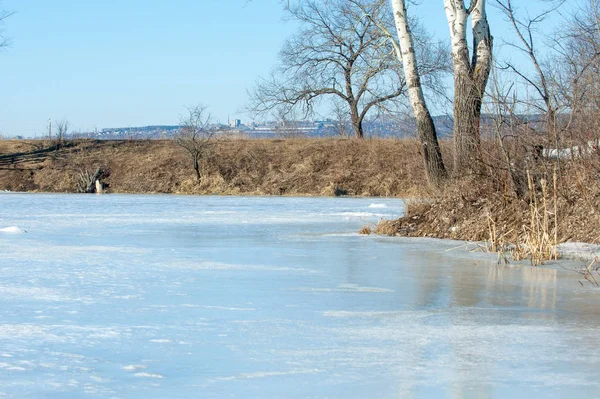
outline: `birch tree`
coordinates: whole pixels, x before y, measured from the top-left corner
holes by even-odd
[[[492,38],[487,20],[485,0],[471,0],[468,8],[464,0],[444,0],[444,5],[450,32],[454,73],[454,173],[459,175],[472,170],[476,163],[479,152],[480,137],[479,135],[482,101],[492,65]],[[471,19],[473,40],[472,57],[467,42],[467,25],[469,16]]]
[[[438,141],[435,127],[432,117],[425,101],[413,41],[406,8],[405,0],[392,0],[392,8],[394,15],[394,20],[397,32],[398,42],[392,41],[398,58],[402,62],[411,108],[416,121],[417,131],[422,147],[427,177],[430,185],[435,188],[440,188],[447,176]]]

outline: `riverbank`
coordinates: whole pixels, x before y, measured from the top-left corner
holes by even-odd
[[[77,192],[81,174],[94,173],[98,168],[102,168],[102,179],[110,193],[169,193],[180,194],[326,196],[342,195],[365,196],[410,197],[428,195],[423,183],[424,179],[418,141],[412,140],[295,139],[277,140],[217,140],[201,164],[202,176],[199,182],[196,178],[192,162],[187,153],[171,141],[103,141],[81,140],[72,142],[43,156],[27,157],[8,164],[0,165],[0,190],[32,192]],[[0,156],[18,153],[29,153],[51,145],[37,141],[0,141]]]
[[[468,241],[487,241],[490,250],[499,251],[518,243],[516,257],[527,257],[525,247],[537,247],[540,252],[549,251],[552,245],[567,242],[600,243],[600,160],[591,157],[559,163],[551,160],[540,160],[520,166],[521,195],[516,195],[500,165],[482,170],[482,175],[453,181],[440,193],[433,193],[426,188],[419,143],[415,140],[295,139],[275,140],[238,140],[217,140],[201,165],[202,177],[197,180],[190,160],[185,152],[171,141],[104,141],[82,140],[67,143],[59,148],[51,148],[50,144],[37,141],[0,141],[0,190],[32,192],[76,192],[82,175],[101,169],[103,182],[110,193],[150,193],[222,195],[333,196],[340,195],[408,198],[405,215],[401,219],[381,222],[374,232],[381,234],[444,238]],[[450,143],[442,141],[442,148],[449,159]],[[530,171],[531,189],[527,187],[526,171]],[[8,162],[10,155],[20,154]]]
[[[521,171],[524,188],[521,195],[517,195],[508,184],[505,173],[499,168],[486,175],[454,181],[439,195],[425,201],[414,200],[408,201],[405,215],[399,219],[380,223],[375,230],[377,234],[445,238],[472,241],[486,241],[491,251],[508,251],[516,259],[537,256],[541,259],[552,257],[554,249],[558,244],[570,242],[600,243],[600,179],[600,160],[591,157],[558,163],[554,160],[541,160],[535,165]]]

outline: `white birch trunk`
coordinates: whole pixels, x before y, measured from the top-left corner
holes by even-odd
[[[446,177],[446,172],[441,154],[433,120],[427,107],[422,89],[412,37],[407,16],[405,0],[392,0],[392,6],[398,38],[398,48],[396,48],[399,59],[402,63],[408,90],[409,99],[416,122],[418,134],[422,145],[425,166],[429,183],[435,188],[439,188],[442,184]]]
[[[490,64],[491,68],[492,52],[492,48],[490,31],[485,9],[486,4],[485,0],[479,0],[474,8],[472,12],[472,25],[474,40],[474,53],[473,66],[476,68],[475,73],[476,76],[478,72],[477,67],[481,67],[485,64]]]
[[[404,74],[408,85],[408,92],[412,110],[416,119],[422,116],[423,113],[428,112],[427,110],[418,72],[412,38],[408,24],[405,4],[405,0],[392,0],[392,5],[398,37],[400,50],[400,60],[403,65]]]
[[[467,24],[468,14],[463,0],[444,0],[444,5],[449,27],[451,43],[451,48],[455,74],[458,73],[468,73],[469,65],[469,57],[467,41]]]
[[[460,175],[477,168],[480,140],[479,131],[482,100],[491,68],[492,42],[485,12],[485,0],[473,0],[467,9],[464,0],[444,0],[444,5],[451,37],[454,74],[454,175]],[[468,17],[471,16],[474,40],[472,60],[469,54],[469,49],[466,38]]]

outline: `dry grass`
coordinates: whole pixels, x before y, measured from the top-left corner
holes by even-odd
[[[562,160],[534,159],[523,153],[513,158],[516,166],[515,179],[511,179],[504,166],[493,153],[495,149],[493,143],[483,142],[484,147],[488,154],[488,161],[479,175],[457,179],[450,183],[441,194],[429,201],[408,203],[406,216],[398,220],[382,222],[375,231],[382,234],[396,234],[412,236],[433,237],[486,242],[488,250],[500,253],[499,258],[529,259],[534,266],[557,257],[556,244],[569,241],[600,242],[598,227],[600,223],[600,153],[595,152],[583,157]]]
[[[369,226],[364,226],[359,232],[359,234],[364,235],[368,235],[372,234],[372,228]]]
[[[277,140],[253,140],[225,139],[217,141],[212,151],[203,161],[201,179],[197,182],[192,165],[182,150],[169,141],[79,141],[72,147],[61,150],[42,162],[13,165],[0,171],[0,189],[19,191],[75,192],[80,173],[101,168],[107,171],[106,183],[111,193],[158,193],[243,195],[402,196],[428,195],[421,184],[424,179],[418,142],[414,140],[295,139]],[[28,151],[40,142],[0,141],[0,155],[18,151]]]
[[[530,193],[529,206],[529,225],[523,225],[523,234],[524,238],[523,247],[527,251],[524,255],[519,253],[520,258],[526,257],[530,259],[533,266],[537,266],[547,260],[557,259],[558,255],[556,247],[558,245],[557,238],[557,206],[555,202],[554,206],[555,212],[551,213],[549,206],[548,190],[546,180],[540,179],[541,194],[541,198],[538,199],[537,191],[534,187],[534,182],[530,173],[527,173],[529,193]],[[554,193],[556,193],[556,176],[554,179]],[[551,226],[550,215],[555,216]]]

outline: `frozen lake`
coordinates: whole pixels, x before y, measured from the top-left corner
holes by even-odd
[[[554,269],[497,266],[493,255],[469,253],[448,241],[358,236],[359,227],[402,214],[402,202],[392,199],[52,195],[0,194],[0,398],[223,398],[228,397],[251,398],[571,398],[598,397],[600,390],[600,356],[595,352],[600,335],[600,292],[588,285],[581,286],[575,273]]]

